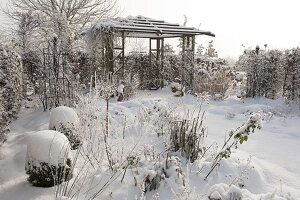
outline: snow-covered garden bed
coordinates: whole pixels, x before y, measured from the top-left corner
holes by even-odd
[[[66,193],[57,193],[58,196],[77,197],[81,199],[212,199],[230,200],[234,199],[267,200],[295,200],[300,198],[299,177],[300,161],[296,153],[299,149],[300,142],[298,134],[300,115],[299,109],[296,105],[286,104],[283,100],[251,99],[238,99],[232,98],[221,101],[208,101],[204,102],[199,98],[189,95],[178,98],[173,95],[170,88],[156,91],[139,91],[136,97],[129,101],[122,102],[110,101],[109,106],[109,112],[108,135],[105,135],[105,124],[106,102],[96,97],[89,96],[82,98],[76,109],[80,120],[79,129],[83,136],[82,146],[73,153],[79,157],[74,164],[74,174],[69,184],[61,184],[62,190]],[[200,139],[201,150],[197,159],[192,163],[181,151],[173,152],[168,128],[173,126],[171,122],[186,119],[193,113],[197,117],[200,103],[205,114],[203,118],[204,137]],[[18,181],[26,185],[26,180],[21,169],[11,173],[11,177],[4,176],[4,172],[0,170],[0,175],[4,177],[1,181],[0,195],[4,200],[24,195],[24,199],[53,199],[53,192],[49,190],[42,191],[30,186],[19,188],[13,180]],[[249,134],[247,140],[243,136],[243,144],[237,143],[238,149],[231,148],[230,157],[221,159],[210,175],[206,178],[225,141],[230,135],[230,130],[244,131],[242,124],[248,120],[252,113],[259,113],[262,118],[262,129]],[[0,160],[0,169],[13,168],[16,164],[9,156],[25,156],[25,147],[20,146],[19,150],[7,145],[3,147],[4,151],[3,160]],[[25,114],[13,124],[13,132],[9,141],[17,140],[18,136],[29,134],[25,128],[20,130],[20,125],[33,117],[39,118],[40,112],[36,112]],[[45,116],[42,120],[46,128],[49,118]],[[18,188],[18,194],[14,194],[14,189]],[[22,164],[24,161],[20,160],[17,164]]]

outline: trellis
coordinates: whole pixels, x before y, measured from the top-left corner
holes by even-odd
[[[62,105],[71,106],[74,102],[76,95],[76,87],[72,81],[72,79],[70,76],[70,66],[68,63],[68,53],[58,48],[58,44],[57,38],[54,38],[53,41],[48,44],[48,47],[43,49],[43,66],[42,77],[39,77],[40,81],[40,86],[41,92],[40,96],[43,106],[44,110]]]
[[[125,38],[145,38],[149,39],[149,62],[150,68],[154,67],[156,75],[156,84],[162,86],[163,86],[163,78],[160,72],[164,66],[164,42],[166,38],[182,38],[182,69],[186,71],[189,77],[181,77],[186,80],[185,85],[192,85],[194,77],[193,65],[194,61],[195,47],[195,36],[200,35],[215,36],[214,34],[208,31],[203,31],[195,28],[178,25],[180,24],[169,23],[162,20],[157,20],[140,16],[135,17],[119,18],[104,20],[102,20],[95,24],[89,31],[95,34],[101,34],[105,38],[110,38],[105,40],[103,55],[106,61],[105,65],[111,74],[120,73],[124,77],[125,61]],[[121,37],[121,46],[115,47],[113,38],[109,37]],[[117,58],[120,58],[122,64],[120,69],[115,69],[114,62]],[[109,30],[105,33],[104,29],[113,30],[113,35]],[[109,50],[107,47],[113,47]],[[117,55],[113,54],[118,51]],[[154,41],[155,45],[152,45]]]

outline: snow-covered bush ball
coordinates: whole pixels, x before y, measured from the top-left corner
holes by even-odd
[[[27,149],[25,168],[26,172],[29,176],[28,180],[32,185],[40,187],[50,187],[61,183],[64,181],[69,180],[72,176],[71,167],[70,144],[66,136],[59,132],[51,130],[46,130],[42,131],[36,132],[28,136]]]
[[[58,131],[64,134],[69,139],[71,146],[72,149],[75,149],[79,147],[81,143],[80,137],[78,133],[79,119],[77,114],[74,110],[74,109],[64,106],[59,106],[61,107],[54,108],[51,112],[50,116],[49,129]]]

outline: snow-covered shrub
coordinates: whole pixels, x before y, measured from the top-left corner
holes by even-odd
[[[49,126],[49,129],[58,131],[64,134],[69,139],[72,149],[75,149],[79,147],[81,143],[81,141],[79,133],[78,134],[79,119],[74,109],[65,106],[60,106],[51,110]]]
[[[72,171],[71,173],[72,166],[70,154],[70,145],[68,140],[66,136],[59,132],[51,130],[44,130],[31,134],[28,138],[26,159],[25,168],[26,172],[29,176],[28,181],[35,186],[42,187],[50,187],[59,184],[64,181],[69,180],[72,176]]]
[[[198,57],[197,64],[195,67],[195,79],[193,85],[193,90],[194,92],[199,94],[204,92],[208,92],[210,95],[214,95],[219,94],[224,97],[226,91],[229,89],[235,77],[234,76],[234,71],[231,66],[230,68],[224,59],[211,58],[205,57],[201,57],[201,59],[199,58]]]
[[[185,87],[179,82],[181,81],[176,80],[176,83],[175,81],[171,83],[170,87],[173,93],[176,93],[173,95],[180,97],[180,96],[184,96],[185,92]]]
[[[8,126],[11,120],[16,117],[19,110],[21,106],[21,102],[23,98],[23,70],[21,60],[19,56],[14,52],[4,47],[0,43],[0,112],[0,144],[5,140],[5,136],[9,130]]]
[[[166,158],[168,159],[162,161],[154,160],[147,160],[139,161],[138,166],[134,165],[133,171],[135,179],[135,186],[138,186],[144,189],[144,192],[148,192],[150,191],[157,190],[160,186],[162,183],[171,184],[177,184],[180,186],[184,186],[185,184],[185,176],[182,171],[181,168],[181,162],[179,158],[180,157],[173,156],[169,158]]]

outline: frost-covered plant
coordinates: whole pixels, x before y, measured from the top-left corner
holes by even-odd
[[[219,164],[222,159],[226,159],[230,157],[232,148],[237,148],[239,143],[240,144],[241,144],[247,141],[250,134],[251,133],[255,133],[253,132],[257,129],[261,129],[262,125],[262,118],[260,114],[258,113],[253,113],[249,118],[243,125],[239,127],[235,130],[230,130],[229,133],[229,137],[226,139],[224,144],[215,157],[210,172],[206,175],[205,179],[205,181],[212,172]]]
[[[51,110],[50,116],[49,129],[58,131],[62,133],[68,138],[71,145],[72,149],[75,149],[79,147],[81,143],[81,137],[79,133],[78,134],[79,119],[76,112],[71,108],[65,106],[61,106]]]
[[[102,143],[104,135],[103,132],[103,117],[101,117],[101,113],[99,105],[99,98],[98,93],[95,94],[91,92],[87,95],[80,96],[77,104],[76,109],[78,113],[79,121],[80,125],[79,125],[78,129],[82,134],[83,144],[81,149],[80,149],[87,158],[92,166],[99,166],[102,162]]]
[[[64,181],[69,180],[72,176],[72,163],[70,155],[70,145],[68,139],[61,133],[56,131],[50,130],[46,130],[44,131],[40,131],[33,134],[28,137],[27,150],[25,168],[26,172],[29,176],[28,180],[32,185],[40,187],[51,187],[58,184],[62,183]]]
[[[107,140],[109,133],[109,99],[114,95],[115,91],[115,86],[113,77],[110,76],[112,75],[107,75],[107,78],[103,81],[100,84],[100,95],[102,96],[106,103],[105,118],[104,141],[107,157],[109,164],[111,170],[113,170],[113,165],[114,165],[111,154],[110,155],[108,140]]]
[[[78,169],[74,171],[72,181],[68,181],[57,186],[55,192],[56,197],[71,198],[69,199],[78,198],[82,195],[91,184],[89,177],[93,176],[98,168],[103,165],[103,160],[104,156],[102,120],[100,116],[99,99],[98,92],[97,94],[91,93],[87,95],[79,96],[76,108],[79,120],[79,125],[77,131],[81,133],[81,138],[82,144],[76,151],[74,157],[72,161],[72,165]]]
[[[172,122],[172,125],[170,131],[170,143],[172,151],[177,152],[175,151],[180,151],[182,155],[191,162],[193,162],[204,152],[204,148],[202,144],[206,132],[206,128],[203,124],[204,116],[205,112],[201,112],[201,106],[196,116],[192,113],[187,113],[186,117]]]
[[[250,169],[252,169],[255,167],[251,165],[251,155],[247,160],[247,162],[243,167],[240,162],[238,168],[238,170],[239,172],[237,176],[231,180],[231,184],[230,182],[229,186],[233,185],[237,185],[238,187],[243,188],[245,187],[245,182],[249,177]]]

